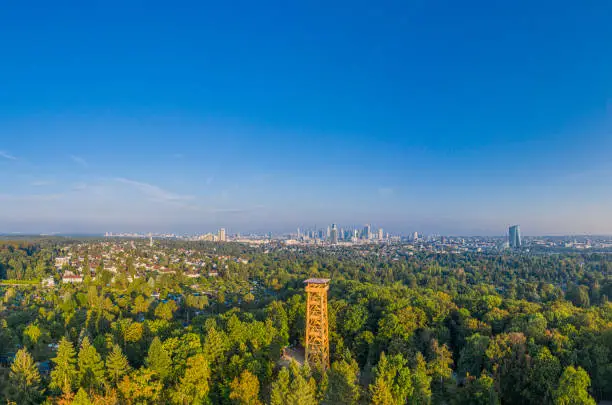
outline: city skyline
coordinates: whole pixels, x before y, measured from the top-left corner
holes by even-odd
[[[188,11],[167,5],[107,4],[64,5],[35,2],[9,4],[0,16],[0,38],[4,38],[5,59],[0,96],[0,232],[49,233],[103,233],[109,230],[186,233],[223,227],[249,232],[290,232],[299,224],[373,224],[391,233],[418,231],[424,234],[465,235],[504,235],[511,224],[520,223],[526,235],[612,234],[612,162],[612,55],[607,51],[612,32],[608,19],[612,3],[587,6],[570,2],[515,3],[500,5],[478,0],[474,6],[394,3],[378,5],[342,3],[322,9],[312,4],[258,3],[192,5]]]

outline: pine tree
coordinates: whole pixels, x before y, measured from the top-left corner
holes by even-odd
[[[394,405],[395,403],[394,399],[392,394],[391,387],[386,379],[382,376],[378,376],[373,384],[369,386],[371,398],[371,403],[374,405]]]
[[[39,372],[31,356],[26,349],[21,349],[15,354],[15,359],[11,366],[9,377],[10,385],[8,395],[9,399],[13,400],[19,404],[37,404],[41,396],[41,391],[39,386],[40,382],[40,377]]]
[[[373,403],[378,404],[383,404],[406,403],[407,399],[413,394],[413,388],[411,372],[407,365],[407,360],[400,354],[387,357],[383,351],[377,365],[374,369],[376,378],[373,385],[370,386],[370,393]]]
[[[71,401],[71,405],[92,405],[92,403],[90,400],[88,395],[83,388],[79,388],[79,389],[72,402]]]
[[[120,381],[121,377],[129,372],[130,368],[129,362],[126,357],[122,352],[120,346],[114,343],[112,351],[108,356],[106,360],[106,369],[109,380],[115,385]]]
[[[276,380],[272,384],[271,388],[271,392],[270,405],[284,405],[288,403],[290,376],[289,370],[286,368],[282,368],[279,372]]]
[[[428,374],[427,365],[424,358],[421,353],[417,353],[416,360],[416,367],[412,375],[412,383],[414,388],[414,392],[411,398],[411,403],[417,405],[428,405],[431,401],[431,378]]]
[[[352,405],[357,403],[359,399],[359,392],[358,379],[359,367],[353,359],[350,363],[344,360],[333,363],[330,373],[324,404],[341,404]]]
[[[258,378],[247,370],[244,370],[239,377],[234,378],[234,379],[230,385],[231,390],[229,398],[236,404],[243,405],[260,405],[259,394],[260,387]]]
[[[77,383],[76,356],[72,343],[65,337],[60,340],[57,355],[52,361],[56,365],[51,373],[51,381],[50,386],[51,388],[60,390],[65,395],[70,395]]]
[[[207,396],[209,391],[210,370],[206,359],[202,353],[191,357],[187,361],[187,368],[176,389],[172,396],[173,401],[178,404],[183,404],[187,405],[194,404],[203,403]]]
[[[104,370],[104,364],[99,354],[96,350],[94,346],[91,345],[88,337],[84,337],[78,356],[78,363],[79,371],[78,371],[80,386],[88,390],[95,389],[97,390],[101,388],[105,381]]]
[[[159,377],[162,381],[168,377],[172,369],[172,362],[170,357],[166,350],[163,347],[162,343],[158,337],[156,336],[153,340],[149,348],[148,354],[145,360],[145,363],[148,368],[157,373]]]
[[[293,362],[290,367],[290,370],[293,378],[290,384],[290,388],[288,398],[288,404],[295,405],[316,405],[316,384],[314,379],[310,375],[310,370],[308,366],[298,367],[297,363]]]

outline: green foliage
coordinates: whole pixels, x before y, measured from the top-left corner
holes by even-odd
[[[42,394],[40,387],[40,374],[31,356],[26,349],[20,349],[16,354],[10,369],[9,380],[9,386],[6,393],[7,398],[14,401],[19,404],[35,404],[39,402]]]
[[[187,405],[204,403],[207,398],[209,391],[210,370],[206,359],[203,354],[198,354],[187,359],[187,367],[172,395],[172,399],[174,403]]]
[[[555,405],[595,405],[596,403],[594,399],[589,395],[588,390],[590,383],[590,379],[585,370],[579,367],[567,366],[563,372],[559,381],[559,387],[555,392],[553,398]]]
[[[0,243],[0,277],[18,280],[13,286],[0,285],[0,360],[7,363],[24,347],[46,372],[46,360],[52,360],[51,375],[41,377],[38,389],[49,403],[70,403],[79,400],[100,403],[223,403],[267,399],[274,404],[354,403],[469,404],[523,403],[527,405],[548,405],[573,390],[603,400],[612,400],[612,256],[590,252],[551,254],[438,253],[411,251],[401,244],[347,248],[260,246],[158,240],[152,249],[143,241],[42,239],[30,242]],[[306,309],[302,280],[310,275],[333,278],[329,295],[329,325],[332,368],[324,375],[312,375],[308,367],[279,368],[278,361],[285,345],[303,347]],[[58,281],[63,271],[84,272],[88,268],[97,268],[96,280],[44,288],[30,280],[52,276]],[[0,372],[0,397],[9,399],[18,393],[7,368]],[[57,272],[52,264],[56,257],[70,257],[70,262]],[[580,372],[560,374],[569,367],[585,372],[591,383],[584,385]],[[78,363],[71,342],[83,342]],[[168,267],[175,275],[158,274],[154,266]],[[257,396],[248,396],[255,386],[245,371],[257,379]],[[207,277],[207,272],[216,268],[220,277]],[[102,379],[96,378],[104,358]],[[197,279],[184,276],[199,271]],[[59,341],[59,351],[48,345]]]
[[[92,405],[92,403],[86,391],[81,387],[77,392],[72,402],[71,401],[71,405]]]
[[[327,390],[324,402],[326,404],[339,404],[350,405],[357,404],[360,396],[360,389],[358,384],[359,368],[357,364],[354,360],[348,362],[343,360],[333,363],[329,373]]]
[[[85,337],[82,342],[78,355],[78,376],[81,387],[88,391],[95,390],[100,391],[105,382],[105,371],[104,364],[99,354],[96,350],[94,346],[91,345],[88,337]]]
[[[52,360],[55,365],[51,373],[51,380],[50,387],[59,390],[66,395],[71,393],[78,384],[78,376],[76,368],[76,354],[72,344],[65,336],[60,341],[56,357],[52,359]]]
[[[122,352],[118,344],[114,344],[111,352],[106,359],[106,372],[109,380],[112,384],[116,386],[123,376],[129,373],[130,369],[129,363],[126,357]]]
[[[162,381],[168,377],[172,371],[172,361],[169,354],[163,346],[159,338],[155,336],[149,348],[148,354],[145,360],[146,366],[151,370],[157,373],[159,377]]]
[[[230,386],[231,391],[229,397],[233,403],[240,405],[256,405],[261,404],[259,397],[260,384],[256,376],[247,370],[244,370],[240,375],[233,380]]]

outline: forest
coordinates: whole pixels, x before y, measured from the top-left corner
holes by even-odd
[[[51,238],[0,240],[0,398],[7,404],[406,404],[594,404],[612,397],[612,256],[606,253],[570,252],[555,254],[521,252],[445,254],[409,252],[401,245],[348,248],[299,248],[280,245],[260,246],[232,243],[160,241],[153,247],[142,241]],[[328,301],[331,368],[325,371],[283,357],[286,347],[298,352],[304,347],[306,306],[303,280],[312,277],[331,278]],[[82,282],[72,283],[61,279],[64,274],[82,275]],[[59,266],[57,258],[70,257]]]

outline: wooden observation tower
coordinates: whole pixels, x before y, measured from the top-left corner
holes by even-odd
[[[306,330],[306,337],[305,360],[312,368],[317,368],[324,372],[330,367],[329,352],[328,321],[327,294],[330,279],[316,278],[311,278],[304,281],[306,285],[307,299]]]

